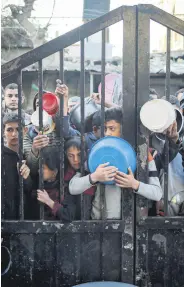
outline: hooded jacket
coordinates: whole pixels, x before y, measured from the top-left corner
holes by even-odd
[[[85,142],[89,153],[89,151],[90,151],[92,147],[98,139],[96,138],[93,132],[88,132],[90,133],[86,133],[85,136]]]
[[[18,161],[19,163],[19,157],[17,153],[7,147],[3,146],[2,157],[2,168],[1,175],[2,183],[1,181],[2,187],[2,200],[4,207],[5,208],[2,207],[2,211],[4,210],[4,218],[7,219],[19,219],[19,203],[20,199],[19,182],[19,176],[17,166]],[[31,191],[32,187],[32,182],[30,177],[27,178],[29,179],[23,180],[24,186],[24,191],[27,192]],[[26,197],[24,197],[24,202],[26,205]]]

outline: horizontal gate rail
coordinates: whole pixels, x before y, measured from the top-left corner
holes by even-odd
[[[180,229],[184,230],[184,221],[183,217],[159,217],[155,219],[155,217],[148,217],[144,219],[141,219],[138,224],[139,227],[143,227],[150,230],[151,229],[155,230],[156,229]]]
[[[40,222],[36,221],[26,221],[26,220],[22,222],[16,221],[3,221],[2,230],[3,233],[26,234],[35,233],[35,234],[40,233],[50,233],[59,232],[64,233],[62,232],[71,233],[82,233],[87,232],[102,233],[100,232],[107,233],[114,233],[123,232],[124,228],[124,224],[123,221],[119,220],[105,221],[91,221],[93,220],[80,222],[81,221],[65,224],[54,221],[44,221]]]

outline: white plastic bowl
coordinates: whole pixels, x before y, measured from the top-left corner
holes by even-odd
[[[140,118],[143,125],[148,129],[153,132],[160,133],[164,132],[175,120],[176,119],[176,115],[173,105],[168,102],[164,100],[160,99],[156,99],[145,103],[141,109],[140,114]]]

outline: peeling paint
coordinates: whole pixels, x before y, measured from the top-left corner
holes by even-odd
[[[41,230],[41,228],[39,228],[36,230],[36,234],[38,234]]]
[[[141,164],[142,169],[145,170],[147,162],[147,146],[145,143],[141,145],[139,145],[138,149],[139,147],[139,156]]]
[[[132,226],[130,225],[126,225],[125,228],[124,232],[129,235],[132,236]]]
[[[106,226],[105,228],[107,231],[108,227],[108,226]]]
[[[49,225],[49,223],[45,222],[41,223],[45,226]]]
[[[159,247],[160,248],[163,246],[166,254],[166,239],[163,235],[159,234],[154,234],[152,238],[152,240],[156,242],[156,243]]]
[[[65,224],[55,223],[54,222],[54,226],[59,229],[61,229],[64,225]]]
[[[144,244],[142,244],[143,252],[143,254],[146,254],[146,245]]]
[[[112,227],[113,229],[117,230],[120,224],[118,222],[117,224],[113,224]]]
[[[133,250],[133,244],[129,244],[131,243],[127,244],[124,246],[124,249],[128,249]]]

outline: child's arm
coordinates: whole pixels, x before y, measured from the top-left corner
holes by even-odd
[[[74,195],[81,194],[92,186],[98,183],[98,182],[102,182],[114,180],[114,177],[117,170],[115,167],[109,166],[107,165],[110,163],[107,163],[99,165],[95,172],[89,175],[81,177],[81,175],[80,173],[76,173],[76,174],[70,181],[69,186],[69,190],[70,194]]]
[[[71,195],[77,195],[81,194],[92,186],[92,183],[90,181],[90,175],[88,175],[81,177],[81,173],[78,172],[70,181],[69,184],[69,191]]]
[[[75,219],[76,211],[76,198],[69,194],[67,194],[66,193],[65,198],[61,204],[58,202],[51,199],[48,194],[44,189],[44,191],[38,190],[37,193],[37,199],[41,202],[45,204],[51,208],[52,212],[53,215],[57,218],[63,221],[71,221]]]
[[[23,178],[23,184],[24,190],[25,192],[30,191],[32,190],[32,186],[33,184],[32,180],[30,176],[30,169],[27,165],[25,160],[22,160],[22,165],[19,170],[19,163],[17,163],[17,165],[18,171]]]
[[[147,184],[140,182],[135,179],[133,174],[129,168],[129,173],[128,175],[120,172],[118,172],[115,180],[117,185],[122,188],[132,188],[136,193],[141,195],[148,199],[156,201],[159,201],[162,197],[163,192],[162,191],[156,169],[155,163],[151,155],[149,153],[148,162],[149,177],[148,181],[149,183]]]

